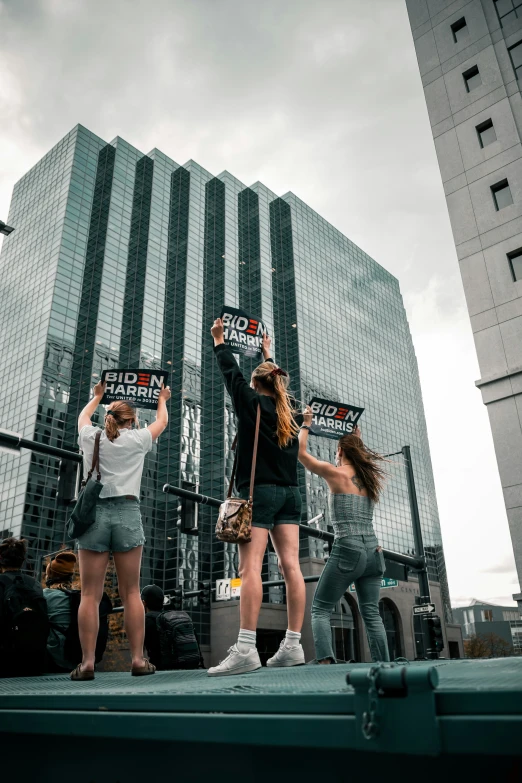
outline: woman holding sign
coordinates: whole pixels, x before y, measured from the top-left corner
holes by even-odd
[[[382,577],[385,569],[384,558],[373,528],[373,511],[384,484],[385,473],[381,465],[384,458],[364,446],[359,428],[352,433],[342,436],[338,442],[337,465],[315,459],[307,450],[308,435],[313,416],[312,409],[307,405],[299,435],[299,460],[307,470],[324,478],[330,490],[329,507],[335,534],[335,541],[329,558],[317,586],[312,607],[312,625],[317,661],[321,664],[335,663],[330,620],[333,607],[342,597],[351,584],[355,584],[361,614],[365,624],[372,661],[390,661],[386,635],[379,611],[379,600]]]
[[[288,373],[275,365],[270,358],[270,337],[264,335],[262,348],[265,361],[254,370],[249,384],[242,374],[231,350],[225,343],[223,320],[217,319],[212,328],[216,358],[235,409],[238,429],[236,487],[241,498],[248,499],[257,411],[261,412],[253,497],[251,542],[238,544],[241,580],[240,613],[240,629],[237,643],[232,646],[226,659],[208,671],[211,676],[242,674],[260,668],[261,664],[256,647],[256,630],[263,594],[261,571],[269,533],[280,562],[286,584],[288,617],[288,629],[277,653],[267,661],[267,667],[284,667],[304,664],[304,653],[300,641],[305,608],[305,586],[299,563],[299,525],[301,517],[301,499],[297,479],[298,432],[302,416],[295,416],[287,389],[289,382]]]
[[[145,456],[152,448],[152,444],[165,429],[168,423],[167,401],[171,396],[169,387],[162,387],[158,399],[156,421],[142,429],[137,428],[137,410],[125,401],[112,402],[106,411],[104,431],[91,424],[91,417],[103,398],[105,384],[99,383],[94,387],[92,400],[85,406],[78,419],[79,443],[84,459],[84,475],[90,470],[96,441],[99,445],[99,470],[103,486],[96,508],[96,520],[77,540],[82,591],[78,617],[78,623],[83,659],[70,676],[74,680],[94,680],[95,647],[98,634],[99,616],[98,608],[103,594],[105,576],[110,552],[112,552],[117,573],[119,594],[124,607],[125,630],[129,640],[132,659],[131,673],[136,676],[154,674],[155,668],[143,655],[145,624],[139,584],[142,551],[145,540],[140,511],[140,488]]]

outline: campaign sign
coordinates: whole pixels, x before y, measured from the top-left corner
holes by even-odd
[[[105,392],[101,404],[109,404],[115,401],[125,401],[142,408],[157,409],[157,401],[162,384],[168,385],[169,372],[160,370],[143,370],[111,369],[102,371],[102,382],[106,382]]]
[[[260,320],[249,316],[242,310],[224,306],[221,316],[224,326],[224,336],[225,342],[231,349],[235,353],[241,354],[247,357],[255,358],[259,358],[262,352],[262,340],[264,332],[268,333],[265,324]]]
[[[328,437],[333,439],[337,439],[343,435],[352,433],[365,408],[357,407],[314,397],[309,404],[312,409],[313,415],[312,423],[310,429],[312,434]]]

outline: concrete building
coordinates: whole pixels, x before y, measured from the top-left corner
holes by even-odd
[[[522,101],[519,79],[522,75],[522,4],[516,0],[406,0],[423,86],[442,178],[482,377],[475,382],[488,409],[519,579],[522,585]],[[514,596],[522,609],[522,592]]]
[[[468,606],[453,608],[454,620],[462,626],[462,634],[464,641],[468,639],[473,635],[479,635],[486,636],[493,633],[507,641],[513,648],[515,654],[522,655],[522,616],[515,606],[501,606],[473,599]]]
[[[51,445],[77,449],[76,420],[104,368],[171,369],[170,426],[147,457],[142,483],[141,506],[147,540],[143,563],[143,583],[160,583],[167,593],[182,584],[186,591],[197,589],[199,582],[237,577],[237,548],[214,539],[215,513],[210,507],[200,507],[197,525],[177,499],[161,492],[163,484],[197,486],[202,493],[223,498],[232,463],[230,447],[235,431],[234,418],[213,353],[209,328],[226,303],[263,318],[273,336],[275,359],[289,370],[296,399],[303,402],[315,396],[364,406],[363,428],[368,444],[385,453],[397,452],[407,442],[411,447],[424,540],[435,600],[442,617],[452,622],[442,543],[417,365],[398,281],[291,192],[280,198],[258,182],[248,188],[227,172],[214,176],[192,161],[181,166],[158,150],[145,154],[119,138],[109,143],[78,125],[15,185],[8,223],[17,229],[4,240],[0,262],[0,350],[7,387],[0,399],[0,426]],[[2,456],[0,463],[0,531],[23,535],[30,541],[30,566],[38,571],[41,556],[59,549],[65,540],[64,526],[68,511],[67,462],[24,452]],[[384,547],[406,553],[414,551],[406,476],[398,460],[376,513],[376,528]],[[210,607],[193,598],[187,602],[206,652],[214,661],[237,634],[237,602]],[[411,612],[416,589],[407,583],[384,589],[382,608],[393,654],[413,656]],[[333,620],[339,651],[360,659],[367,655],[355,600],[349,592]],[[260,641],[269,649],[286,625],[283,589],[273,586],[265,590]],[[315,517],[327,505],[324,480],[299,471],[304,521]],[[301,550],[303,569],[309,574],[323,567],[323,544],[304,535]],[[313,453],[333,461],[335,441],[313,437]],[[277,556],[269,550],[264,563],[263,579],[277,575]],[[305,631],[307,656],[313,656],[309,626]],[[140,411],[142,426],[154,414]],[[244,371],[249,373],[252,360],[241,360]],[[104,410],[100,408],[94,418],[100,423]]]

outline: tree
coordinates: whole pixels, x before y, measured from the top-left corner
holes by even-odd
[[[504,657],[513,655],[513,646],[500,636],[492,632],[487,634],[472,634],[469,639],[464,641],[464,647],[466,658],[481,658]]]

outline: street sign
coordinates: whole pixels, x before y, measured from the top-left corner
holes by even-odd
[[[226,579],[216,580],[216,585],[215,589],[216,593],[215,601],[227,601],[231,599],[240,597],[241,587],[241,578],[236,578],[230,579]]]
[[[223,579],[219,580],[216,580],[216,601],[225,601],[230,599],[230,595],[231,589],[230,587],[231,583],[231,579]]]
[[[384,577],[381,580],[381,589],[390,588],[398,586],[398,580]],[[350,592],[355,592],[355,585],[352,583],[350,586]]]
[[[413,614],[417,615],[420,614],[428,614],[435,613],[436,609],[435,604],[431,603],[426,604],[418,605],[413,606]]]

